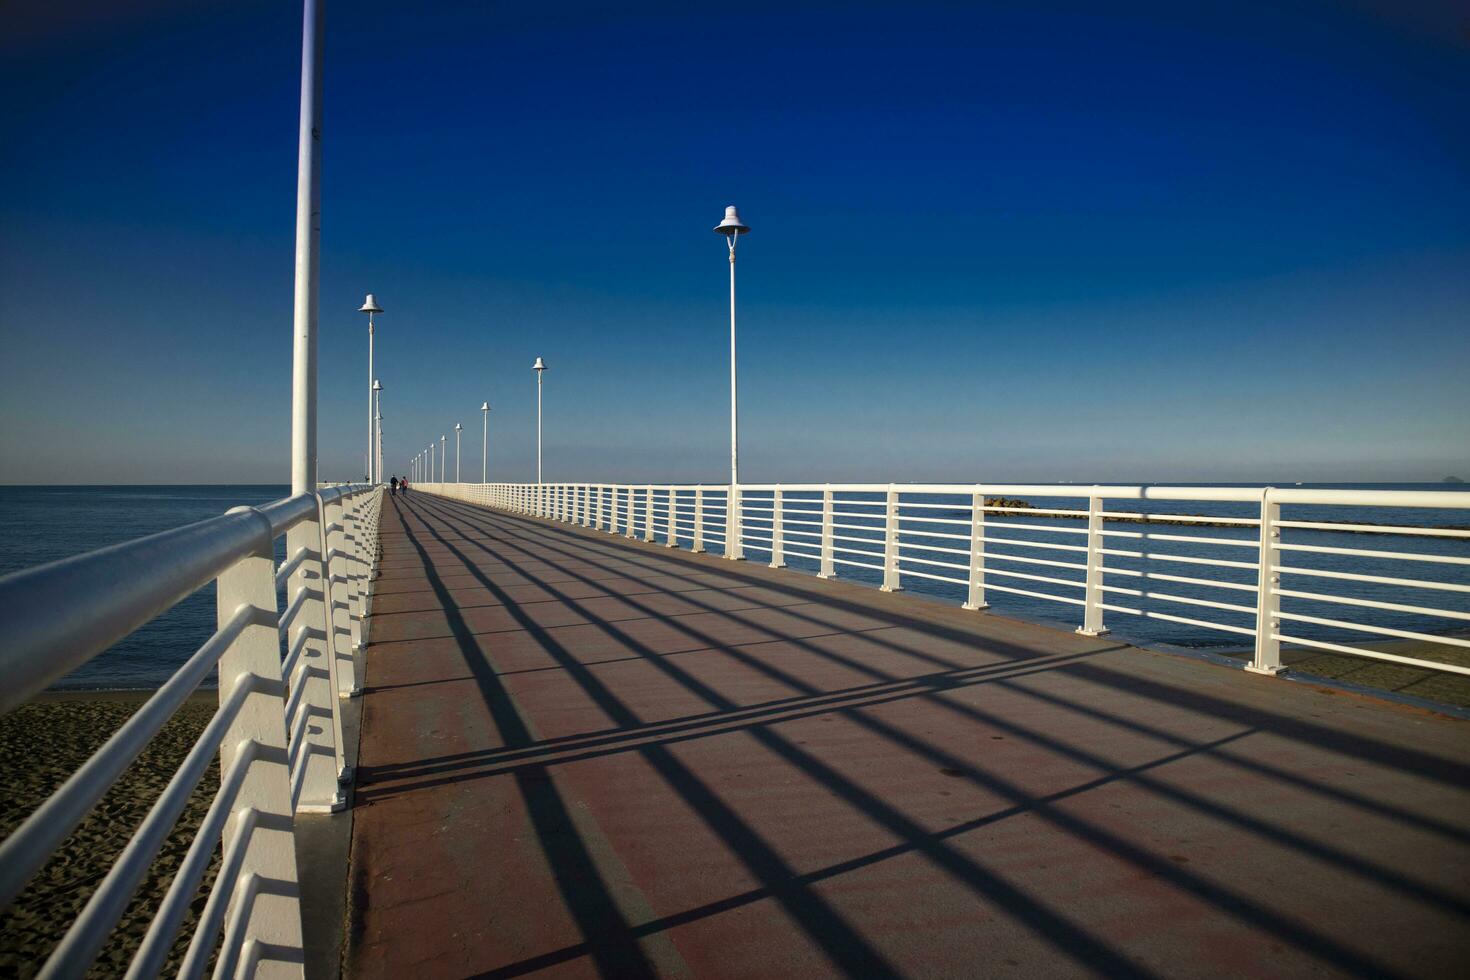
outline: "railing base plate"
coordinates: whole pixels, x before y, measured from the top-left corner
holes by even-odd
[[[1099,637],[1109,634],[1112,630],[1105,628],[1094,630],[1090,630],[1083,628],[1078,628],[1075,633],[1090,637]]]
[[[1276,676],[1285,672],[1289,669],[1285,666],[1269,667],[1258,667],[1253,664],[1244,664],[1244,670],[1253,673],[1270,676]]]

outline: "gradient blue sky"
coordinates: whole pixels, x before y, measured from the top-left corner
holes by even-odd
[[[361,474],[366,424],[364,291],[387,307],[377,335],[389,467],[464,422],[466,476],[479,473],[480,401],[491,401],[492,476],[520,480],[534,475],[534,356],[547,357],[547,479],[722,481],[728,469],[725,258],[711,227],[733,201],[755,230],[740,246],[742,466],[746,480],[1421,480],[1470,471],[1470,20],[1451,3],[1143,4],[621,4],[607,11],[546,4],[361,3],[328,4],[323,153],[320,469],[324,480]],[[291,305],[300,15],[296,3],[19,3],[7,4],[0,46],[0,482],[285,482],[288,477]]]

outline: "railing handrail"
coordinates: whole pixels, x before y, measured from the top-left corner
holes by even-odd
[[[295,892],[263,911],[255,908],[248,891],[266,877],[295,889],[295,848],[266,838],[295,834],[295,813],[337,811],[352,770],[345,763],[339,700],[361,692],[357,658],[366,642],[379,485],[343,485],[231,510],[224,515],[0,578],[0,627],[9,637],[0,660],[9,677],[0,697],[0,711],[7,711],[211,582],[217,583],[215,631],[78,770],[0,843],[0,907],[7,906],[211,671],[218,678],[220,703],[205,729],[42,969],[45,976],[79,976],[86,972],[155,858],[164,837],[201,779],[212,755],[221,755],[221,787],[133,963],[128,976],[155,974],[202,879],[210,851],[223,842],[230,869],[210,886],[208,904],[192,939],[185,975],[195,975],[216,946],[226,904],[234,909],[219,962],[235,962],[244,947],[291,949],[305,942]],[[275,541],[285,533],[290,554],[279,566],[274,560]],[[281,587],[293,596],[281,615]],[[329,714],[331,726],[303,724]]]
[[[1281,673],[1281,643],[1467,676],[1470,667],[1304,635],[1293,624],[1470,649],[1470,639],[1446,631],[1470,620],[1470,611],[1451,596],[1470,594],[1470,581],[1382,574],[1377,568],[1343,572],[1292,559],[1303,554],[1399,563],[1423,569],[1470,569],[1470,557],[1281,539],[1283,532],[1339,531],[1371,534],[1380,540],[1399,533],[1445,541],[1470,539],[1470,529],[1460,525],[1415,527],[1411,518],[1382,524],[1344,518],[1284,520],[1282,505],[1470,510],[1470,491],[1315,487],[956,483],[626,484],[567,482],[470,484],[428,482],[418,488],[489,506],[571,523],[699,552],[712,540],[727,558],[743,559],[747,550],[771,555],[770,567],[786,567],[787,556],[816,563],[823,578],[836,576],[839,567],[880,573],[883,591],[900,590],[909,579],[964,587],[966,609],[987,609],[987,591],[1083,608],[1079,633],[1097,637],[1107,632],[1103,613],[1134,616],[1253,638],[1254,654],[1246,669],[1265,674]],[[1106,500],[1241,503],[1249,515],[1211,517],[1137,505],[1109,509]],[[1254,531],[1249,537],[1116,527],[1117,523],[1211,525]],[[1369,609],[1435,620],[1428,628],[1356,621],[1349,614]],[[1332,591],[1332,582],[1415,591],[1408,600]],[[1202,618],[1201,610],[1219,610],[1229,617],[1250,617],[1251,625]],[[1029,539],[1030,531],[1078,535],[1069,543]],[[1348,613],[1319,614],[1299,602],[1348,607]],[[1207,548],[1212,554],[1185,554],[1172,547],[1180,543]],[[1053,517],[1079,523],[1075,528],[1037,526]],[[1229,593],[1186,594],[1179,587]],[[1450,605],[1430,606],[1422,591]],[[1232,581],[1250,572],[1255,582]]]
[[[316,512],[315,496],[306,492],[252,508],[255,513],[237,511],[0,577],[0,675],[7,679],[0,691],[0,714],[7,713],[198,590],[258,546],[264,531],[255,514],[268,519],[270,541]],[[365,488],[353,486],[320,490],[324,499],[336,499]]]
[[[1280,503],[1424,508],[1429,509],[1470,509],[1470,491],[1456,491],[1283,487],[1266,484],[1233,487],[1144,484],[1130,485],[1104,484],[910,483],[802,483],[740,483],[739,491],[820,493],[826,490],[844,493],[883,493],[893,488],[902,493],[950,494],[963,495],[978,492],[990,496],[1036,496],[1055,497],[1259,503],[1262,492],[1269,488]],[[487,484],[423,482],[414,486],[431,487],[450,486],[529,489],[580,487],[640,491],[727,492],[729,483],[619,483],[586,481],[500,482]]]

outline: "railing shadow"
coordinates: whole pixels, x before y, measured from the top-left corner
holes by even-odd
[[[1222,753],[1230,745],[1261,730],[1388,762],[1445,782],[1464,778],[1466,768],[1446,759],[1122,672],[1091,661],[1119,645],[1083,644],[1072,653],[1041,658],[1034,650],[806,588],[668,552],[630,548],[586,532],[443,500],[416,498],[395,512],[505,743],[498,748],[363,770],[362,799],[409,793],[449,781],[507,775],[515,778],[558,878],[594,884],[561,892],[586,942],[508,966],[506,976],[585,955],[625,976],[648,968],[637,941],[673,926],[766,898],[774,898],[839,968],[851,975],[886,975],[894,967],[812,887],[840,874],[906,853],[920,854],[978,895],[994,903],[1086,968],[1127,976],[1148,972],[1117,949],[946,843],[958,834],[1026,812],[1059,829],[1341,970],[1388,976],[1387,968],[1301,922],[1293,921],[1057,805],[1060,801],[1109,783],[1125,781],[1166,799],[1464,917],[1470,913],[1463,901],[1405,876],[1155,779],[1152,770],[1203,753],[1244,770],[1463,841],[1464,829],[1363,796],[1323,785],[1263,762]],[[621,919],[584,846],[567,847],[568,817],[547,767],[628,750],[639,754],[752,872],[761,887],[631,928]],[[732,731],[743,731],[786,764],[896,837],[894,846],[800,875],[669,748],[672,744]],[[678,616],[661,613],[638,598],[665,592],[647,577],[676,575],[693,569],[741,588],[751,585],[918,633],[920,644],[874,635],[883,629],[840,631],[937,669],[898,677],[811,641],[818,637],[779,635],[740,609],[721,608],[680,593],[702,613],[739,624],[872,680],[828,691]],[[996,812],[936,832],[925,827],[771,727],[778,722],[835,712],[893,747],[992,793],[1008,804]],[[536,741],[444,580],[449,569],[478,583],[613,723],[610,729]],[[565,605],[635,659],[643,660],[710,707],[708,712],[649,722],[531,615],[484,567],[501,564]],[[913,698],[1079,763],[1099,774],[1056,793],[1035,795],[1013,780],[870,714],[864,709]],[[558,584],[597,582],[580,568],[642,581],[648,590],[616,598],[686,634],[699,649],[716,651],[796,693],[756,704],[739,703],[596,612]],[[1011,694],[1164,742],[1170,752],[1140,765],[1120,766],[1079,745],[945,696],[976,684],[1001,685]],[[1135,718],[1066,700],[1015,682],[1019,676],[1060,671],[1100,686],[1190,709],[1236,725],[1237,729],[1201,744]],[[922,650],[923,638],[978,645],[1001,662],[976,667]],[[798,609],[758,605],[824,625],[832,625]]]

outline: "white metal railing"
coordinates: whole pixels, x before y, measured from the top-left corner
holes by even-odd
[[[220,787],[132,962],[128,977],[156,976],[168,955],[217,847],[223,847],[222,864],[184,958],[181,976],[199,976],[216,953],[215,977],[249,974],[273,959],[299,974],[303,941],[296,868],[295,814],[341,809],[349,773],[342,751],[340,698],[357,693],[376,548],[380,487],[340,486],[228,512],[223,516],[0,578],[0,666],[7,680],[0,692],[0,712],[7,712],[212,581],[217,589],[217,630],[78,771],[0,845],[0,907],[7,906],[196,688],[212,673],[218,680],[219,708],[41,971],[43,978],[84,976],[150,867],[216,751],[220,757]],[[286,535],[285,560],[274,564],[275,541]]]
[[[915,579],[954,589],[968,609],[985,609],[990,592],[1077,608],[1081,634],[1105,634],[1104,613],[1153,619],[1250,639],[1255,649],[1246,669],[1265,674],[1282,672],[1282,643],[1467,675],[1468,666],[1362,646],[1375,640],[1412,640],[1470,650],[1470,528],[1415,525],[1413,515],[1430,510],[1470,512],[1468,492],[1297,488],[1031,485],[781,484],[741,485],[732,504],[729,486],[594,484],[427,484],[416,488],[480,505],[557,520],[699,552],[711,547],[734,559],[759,551],[777,568],[799,558],[823,578],[847,572],[895,591]],[[1408,515],[1392,524],[1363,516],[1370,507]],[[1365,610],[1394,615],[1377,623],[1351,618]],[[1386,537],[1411,542],[1386,549],[1373,543]],[[740,517],[731,529],[725,516],[732,508]],[[1282,506],[1300,513],[1284,520]]]

